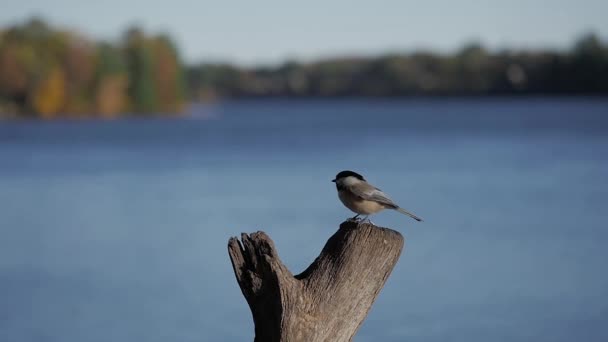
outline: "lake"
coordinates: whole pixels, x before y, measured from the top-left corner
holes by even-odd
[[[273,239],[284,262],[296,274],[313,262],[328,238],[351,213],[339,203],[332,179],[340,169],[357,170],[401,205],[426,220],[420,223],[390,210],[372,217],[375,224],[399,230],[406,238],[405,251],[357,336],[355,341],[608,341],[608,99],[598,98],[452,98],[305,100],[245,100],[193,106],[187,117],[97,121],[0,121],[0,341],[117,342],[253,341],[253,324],[249,309],[234,278],[226,247],[228,237],[264,229]]]

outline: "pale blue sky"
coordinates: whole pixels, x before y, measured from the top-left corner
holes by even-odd
[[[209,60],[224,60],[245,64],[274,63],[290,58],[305,60],[321,57],[348,54],[371,55],[389,51],[408,51],[422,46],[442,51],[452,51],[467,42],[480,41],[491,48],[512,47],[550,47],[563,48],[569,46],[575,38],[585,32],[594,31],[605,39],[608,35],[608,0],[458,0],[448,1],[426,0],[383,0],[367,1],[347,0],[333,1],[329,0],[283,1],[276,0],[238,1],[177,0],[157,2],[149,0],[95,0],[0,0],[0,26],[15,23],[37,14],[56,24],[76,29],[96,38],[116,38],[130,23],[138,23],[150,32],[167,31],[175,38],[186,61]]]

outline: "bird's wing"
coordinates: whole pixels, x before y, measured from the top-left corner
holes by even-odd
[[[351,186],[347,188],[355,195],[365,200],[369,200],[377,202],[384,205],[389,208],[398,208],[398,205],[393,202],[388,195],[387,195],[379,189],[374,187],[368,183],[361,182],[356,185],[358,186]]]

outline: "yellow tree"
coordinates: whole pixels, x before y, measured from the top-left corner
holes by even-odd
[[[31,98],[31,107],[44,118],[52,118],[62,110],[66,99],[66,80],[63,72],[58,66],[51,69],[49,73],[42,78],[34,88]]]
[[[128,95],[129,80],[126,68],[125,58],[118,49],[107,43],[100,43],[97,49],[97,65],[94,95],[95,108],[96,112],[107,118],[114,117],[127,109],[129,100]]]

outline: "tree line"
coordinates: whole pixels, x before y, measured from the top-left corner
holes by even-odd
[[[202,64],[188,68],[188,88],[194,98],[277,96],[295,97],[338,96],[423,96],[512,95],[522,94],[541,95],[608,95],[608,45],[592,34],[580,38],[568,51],[539,50],[535,51],[489,51],[479,44],[472,44],[453,54],[439,54],[431,52],[418,52],[406,54],[389,54],[372,58],[344,57],[309,63],[289,62],[275,68],[244,68],[223,64]]]
[[[335,58],[307,63],[291,61],[275,67],[239,67],[234,65],[207,63],[185,66],[174,43],[168,35],[150,35],[135,27],[127,30],[117,42],[93,41],[76,32],[52,27],[40,19],[32,20],[0,30],[0,114],[11,113],[26,117],[89,116],[111,117],[123,114],[144,115],[181,112],[187,102],[223,98],[258,97],[425,96],[458,95],[514,95],[521,94],[544,95],[608,95],[608,44],[592,33],[582,37],[567,51],[547,50],[516,50],[490,51],[478,44],[471,44],[452,54],[440,54],[428,51],[388,54],[375,57],[353,57]]]
[[[180,111],[185,101],[185,74],[176,47],[167,35],[147,35],[137,27],[127,30],[118,43],[92,41],[74,32],[52,28],[41,19],[32,19],[25,23],[0,31],[0,113],[12,113],[22,116],[49,118],[60,116],[93,116],[111,117],[124,113],[140,114],[173,113]]]

